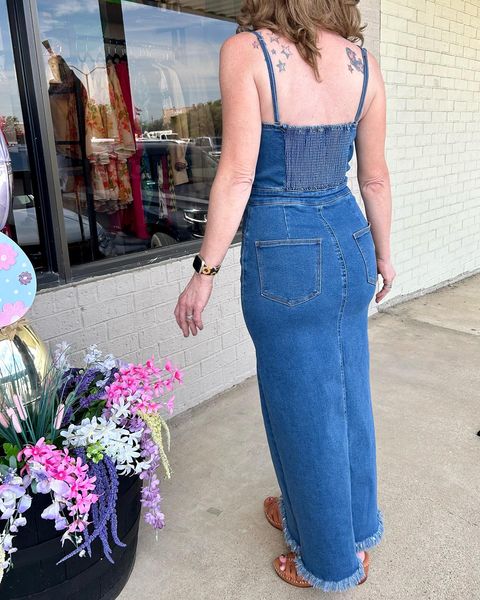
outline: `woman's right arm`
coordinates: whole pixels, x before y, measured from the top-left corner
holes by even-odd
[[[378,273],[382,276],[384,285],[376,295],[376,302],[380,302],[390,290],[384,283],[391,284],[396,275],[395,270],[391,262],[390,243],[392,212],[392,203],[390,177],[385,155],[386,123],[386,97],[384,80],[378,63],[375,57],[369,52],[369,81],[366,101],[369,101],[368,107],[358,124],[356,141],[357,167],[357,177],[362,198],[364,202],[367,219],[371,224],[371,229],[376,251]]]

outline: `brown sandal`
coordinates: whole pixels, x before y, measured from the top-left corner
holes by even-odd
[[[277,529],[282,530],[282,521],[277,497],[269,496],[264,501],[264,509],[265,515],[269,523]]]
[[[368,576],[369,567],[370,561],[370,556],[368,552],[364,550],[365,555],[363,560],[363,564],[365,573],[364,577],[360,581],[358,585],[363,584],[366,580]]]
[[[288,583],[297,587],[307,588],[313,586],[297,573],[295,561],[295,552],[288,552],[287,555],[283,554],[273,560],[273,566],[278,576]]]
[[[274,568],[279,577],[288,583],[295,586],[304,588],[313,587],[312,585],[297,573],[295,561],[296,556],[294,552],[290,552],[285,555],[283,554],[273,560]],[[364,583],[368,577],[369,563],[369,553],[365,551],[365,556],[363,560],[363,563],[365,574],[358,584],[359,585]]]

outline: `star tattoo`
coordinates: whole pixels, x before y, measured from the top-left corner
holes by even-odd
[[[276,42],[274,43],[279,43],[279,37],[274,35],[270,35],[270,42],[272,43]]]
[[[271,52],[272,55],[276,55],[277,53],[275,49],[272,49]]]
[[[252,42],[252,46],[255,48],[259,48],[259,42],[256,40]]]
[[[280,73],[281,72],[286,70],[286,63],[279,61],[276,66],[278,67]]]
[[[289,46],[286,46],[282,45],[282,51],[281,53],[285,55],[288,60],[292,54],[292,53],[289,48]]]

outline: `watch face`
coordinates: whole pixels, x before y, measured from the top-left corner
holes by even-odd
[[[202,261],[198,254],[194,257],[193,265],[194,269],[199,273],[202,265]]]

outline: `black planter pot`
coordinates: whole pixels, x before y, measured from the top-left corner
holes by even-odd
[[[32,505],[26,513],[27,525],[21,528],[14,539],[14,545],[19,549],[13,556],[13,569],[6,573],[0,585],[0,600],[115,600],[127,582],[134,565],[136,552],[141,507],[140,498],[142,483],[138,476],[128,477],[120,476],[117,509],[119,538],[127,547],[119,547],[109,538],[114,564],[110,563],[104,556],[100,539],[96,539],[92,544],[92,557],[86,556],[82,558],[75,556],[57,566],[55,563],[72,551],[73,545],[67,541],[62,549],[60,538],[63,532],[57,532],[52,521],[47,521],[41,518],[41,513],[51,502],[49,495],[34,494]]]

